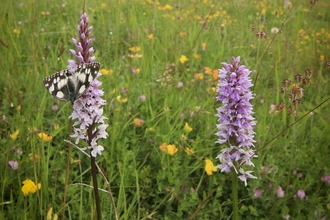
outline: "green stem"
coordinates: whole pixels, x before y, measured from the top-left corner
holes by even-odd
[[[98,190],[97,175],[96,177],[97,170],[96,168],[95,157],[93,157],[90,153],[91,163],[91,167],[93,183],[94,193],[96,205],[97,218],[98,220],[102,220],[101,209],[100,204],[100,200]]]
[[[237,173],[234,171],[236,170],[232,170],[232,197],[233,213],[233,220],[237,220],[239,219],[238,210],[238,186]]]
[[[92,148],[90,152],[91,166],[91,171],[93,184],[95,200],[96,206],[97,220],[102,220],[102,215],[101,210],[100,199],[98,191],[97,175],[97,168],[96,164],[95,157],[93,157],[91,153],[92,152]],[[95,121],[93,121],[93,124],[89,126],[87,130],[88,138],[88,142],[89,146],[93,146],[91,144],[93,137],[93,129],[95,126]]]

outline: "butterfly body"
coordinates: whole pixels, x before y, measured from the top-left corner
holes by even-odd
[[[72,105],[80,96],[84,94],[84,93],[93,81],[97,75],[100,68],[100,63],[95,62],[93,63],[88,63],[82,64],[77,66],[76,70],[72,73],[67,69],[56,73],[48,77],[43,80],[43,84],[50,94],[51,94],[56,98],[61,101],[70,101]]]

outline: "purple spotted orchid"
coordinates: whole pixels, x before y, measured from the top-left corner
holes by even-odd
[[[220,154],[216,158],[220,160],[221,165],[215,166],[223,172],[231,172],[233,169],[238,175],[238,169],[240,174],[238,178],[247,184],[247,178],[257,178],[250,173],[253,171],[244,171],[242,165],[249,166],[254,166],[251,160],[251,158],[257,157],[253,149],[254,135],[253,127],[257,124],[253,116],[253,107],[250,101],[253,97],[252,92],[248,89],[253,85],[249,76],[251,72],[243,65],[239,65],[240,61],[240,57],[234,58],[233,56],[232,61],[232,65],[224,62],[221,64],[225,67],[219,70],[219,81],[217,89],[218,96],[217,96],[216,100],[222,102],[222,106],[217,109],[217,115],[219,124],[217,124],[218,131],[216,134],[218,137],[217,143],[221,144],[226,143],[229,148],[222,149]]]
[[[108,118],[103,116],[103,107],[106,102],[101,97],[105,93],[99,88],[102,83],[97,78],[102,74],[98,73],[94,80],[82,96],[73,103],[73,113],[68,117],[73,120],[77,119],[73,125],[74,127],[74,134],[70,136],[77,139],[75,143],[78,144],[80,139],[84,141],[89,145],[88,147],[91,151],[91,156],[96,157],[97,154],[101,155],[101,152],[105,149],[97,143],[100,138],[105,139],[108,135],[105,129],[109,126],[103,121]],[[79,41],[73,38],[72,41],[78,50],[74,50],[70,49],[71,53],[79,60],[80,64],[85,63],[90,63],[95,61],[95,56],[90,57],[94,52],[94,48],[89,46],[95,38],[89,38],[92,30],[92,26],[88,27],[89,20],[85,13],[83,13],[80,18],[80,22],[78,26]],[[68,69],[75,69],[78,64],[75,60],[69,60]]]

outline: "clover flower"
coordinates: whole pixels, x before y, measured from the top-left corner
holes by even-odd
[[[245,171],[241,166],[244,164],[248,166],[255,166],[251,161],[251,157],[257,157],[254,151],[249,147],[254,147],[253,142],[255,142],[253,138],[255,133],[253,129],[256,123],[253,116],[253,107],[250,101],[253,97],[252,92],[248,89],[253,85],[249,76],[251,72],[243,65],[239,65],[240,61],[240,57],[234,58],[233,56],[232,60],[232,64],[230,64],[223,62],[224,69],[219,69],[219,81],[217,89],[218,96],[215,100],[222,102],[222,106],[217,109],[217,115],[219,124],[217,124],[218,131],[216,134],[219,139],[215,142],[220,144],[227,143],[229,147],[221,150],[221,154],[216,157],[220,161],[221,165],[215,166],[223,172],[230,172],[233,168],[237,174],[238,173],[237,168],[241,174],[238,178],[243,181],[247,186],[246,180],[249,178],[257,178],[250,174],[253,171]]]
[[[105,93],[99,88],[102,83],[97,79],[101,74],[99,73],[83,95],[79,99],[74,102],[72,114],[68,117],[74,120],[78,120],[73,124],[74,128],[74,134],[70,136],[77,139],[75,143],[78,144],[80,139],[88,143],[88,147],[91,151],[91,155],[95,158],[98,153],[100,156],[104,148],[98,144],[98,141],[101,137],[105,139],[108,135],[105,129],[109,126],[103,121],[108,118],[103,116],[103,107],[106,102],[101,97]],[[73,38],[72,42],[76,45],[77,51],[70,49],[71,53],[76,57],[77,57],[80,63],[89,63],[95,61],[95,56],[91,57],[95,50],[90,45],[94,38],[88,38],[92,30],[92,26],[88,27],[89,20],[85,12],[80,16],[80,22],[78,26],[79,41]],[[68,68],[75,68],[78,64],[73,60],[69,60]]]

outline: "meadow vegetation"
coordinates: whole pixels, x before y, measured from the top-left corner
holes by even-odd
[[[86,12],[91,24],[96,61],[101,63],[101,82],[105,101],[104,116],[108,118],[108,138],[99,143],[106,149],[95,159],[109,182],[119,219],[232,219],[231,175],[211,169],[220,163],[216,158],[225,146],[217,144],[216,109],[222,104],[215,99],[218,80],[218,69],[222,68],[221,62],[230,62],[231,58],[241,56],[241,63],[251,70],[254,116],[257,122],[255,129],[255,149],[259,158],[253,159],[255,179],[250,179],[246,188],[244,182],[238,181],[239,213],[242,219],[330,219],[330,213],[330,144],[330,108],[329,104],[330,54],[330,4],[326,1],[293,1],[273,0],[251,1],[181,0],[132,0],[104,1],[96,0],[86,2]],[[2,70],[0,76],[0,144],[1,148],[0,179],[0,219],[53,219],[57,215],[59,219],[96,219],[90,169],[90,158],[63,140],[70,140],[73,122],[68,118],[72,110],[71,104],[57,101],[45,89],[42,83],[43,78],[66,68],[68,59],[73,59],[69,49],[74,47],[70,38],[77,38],[77,28],[84,1],[5,1],[1,9],[0,60]],[[108,192],[99,191],[103,219],[115,219],[113,206]],[[289,93],[303,87],[303,94],[297,102],[290,102]],[[37,190],[22,194],[22,183],[27,180]],[[99,188],[107,190],[106,181],[98,174]],[[309,82],[297,83],[297,73]],[[282,84],[288,84],[288,79],[292,82],[285,91],[281,92]],[[82,141],[78,147],[86,147]]]

